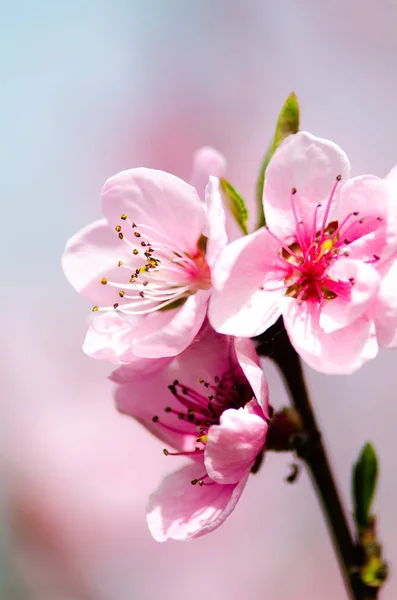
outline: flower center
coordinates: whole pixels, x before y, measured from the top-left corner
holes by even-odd
[[[359,238],[372,233],[378,229],[383,219],[379,216],[362,218],[358,211],[351,212],[340,224],[336,220],[328,222],[332,201],[342,176],[338,175],[329,197],[320,228],[318,228],[318,214],[321,204],[316,205],[312,222],[300,218],[295,200],[297,192],[296,188],[292,188],[290,197],[295,226],[295,240],[291,245],[286,244],[269,230],[267,231],[281,244],[280,258],[283,264],[284,278],[284,285],[280,288],[285,290],[285,295],[294,298],[299,301],[310,301],[322,305],[327,301],[339,297],[350,299],[351,287],[355,283],[353,277],[346,281],[337,280],[329,275],[329,268],[337,261],[340,256],[349,257],[348,246]],[[370,257],[363,257],[364,262],[371,263],[377,262],[380,257],[374,254]]]
[[[121,224],[115,227],[118,236],[124,245],[123,254],[128,258],[118,261],[117,266],[120,270],[115,277],[110,280],[106,277],[101,278],[101,284],[114,288],[114,303],[110,306],[94,306],[93,311],[114,309],[127,314],[138,315],[148,314],[158,310],[169,310],[182,305],[188,297],[201,289],[209,289],[211,285],[210,270],[205,258],[205,237],[201,236],[197,243],[196,252],[192,255],[186,252],[159,230],[144,224],[137,224],[131,221],[125,213],[120,218],[125,224],[123,229],[129,228],[128,236],[123,233]],[[156,240],[152,244],[150,237]],[[133,236],[129,235],[132,228]]]
[[[168,387],[173,399],[172,406],[166,406],[164,410],[165,416],[161,418],[156,414],[151,420],[164,430],[176,434],[197,436],[193,450],[181,452],[170,452],[167,448],[162,451],[167,456],[189,456],[197,454],[203,454],[205,449],[209,431],[211,426],[219,424],[221,414],[228,408],[239,409],[252,399],[253,395],[252,389],[242,374],[237,373],[235,368],[231,368],[221,379],[216,376],[213,383],[200,378],[199,382],[203,389],[199,391],[180,382],[176,379]],[[191,480],[192,485],[212,485],[212,483],[203,481],[209,476],[205,475]]]

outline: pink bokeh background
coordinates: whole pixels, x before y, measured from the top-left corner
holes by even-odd
[[[0,24],[0,69],[3,85],[0,99],[2,243],[1,329],[3,342],[0,448],[1,581],[8,600],[131,600],[225,598],[229,600],[340,599],[347,598],[323,519],[305,471],[292,487],[284,483],[292,457],[270,454],[258,476],[252,477],[234,514],[220,530],[194,542],[158,544],[149,536],[145,521],[145,500],[165,472],[177,467],[177,460],[163,457],[160,444],[114,409],[107,375],[111,367],[86,358],[80,349],[89,307],[67,284],[60,269],[60,257],[67,237],[99,215],[99,191],[107,176],[125,168],[142,165],[164,169],[189,179],[194,150],[205,143],[215,146],[228,157],[228,177],[253,205],[255,178],[282,102],[292,89],[300,98],[303,128],[337,142],[350,156],[354,174],[370,172],[383,176],[397,161],[397,36],[397,6],[392,0],[300,1],[177,0],[49,3],[19,0],[6,8]],[[396,354],[389,350],[351,377],[328,377],[306,369],[308,381],[345,502],[349,507],[350,469],[364,441],[372,440],[381,456],[381,472],[375,508],[392,574],[380,598],[390,600],[397,596],[397,539],[395,446],[396,396]],[[287,400],[273,365],[266,363],[272,403],[278,407]]]

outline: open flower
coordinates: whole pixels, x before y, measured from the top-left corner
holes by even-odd
[[[219,335],[207,324],[190,347],[154,374],[137,377],[135,373],[131,374],[129,365],[122,366],[112,374],[112,379],[117,382],[116,399],[119,410],[135,418],[169,447],[164,449],[165,456],[186,456],[191,459],[188,465],[166,477],[160,487],[150,498],[147,516],[148,524],[153,537],[160,542],[169,539],[184,540],[204,535],[221,525],[234,508],[245,486],[250,470],[263,449],[268,427],[268,398],[267,385],[252,343],[249,339],[234,339]]]
[[[209,310],[210,321],[218,332],[242,336],[252,336],[260,334],[273,324],[281,314],[292,344],[309,365],[323,372],[336,373],[351,373],[378,352],[378,344],[391,345],[395,341],[397,325],[396,288],[391,277],[385,278],[395,267],[397,243],[396,193],[392,178],[384,180],[368,175],[349,179],[350,168],[348,159],[340,148],[331,142],[317,138],[307,133],[299,133],[286,139],[276,152],[267,169],[263,200],[267,227],[232,243],[222,252],[213,275],[214,291]]]
[[[195,188],[171,174],[151,169],[138,168],[119,173],[107,181],[102,192],[102,207],[105,218],[86,227],[69,240],[63,258],[63,268],[70,283],[93,303],[93,311],[101,315],[91,321],[84,345],[85,352],[93,357],[119,363],[128,363],[145,359],[176,355],[187,347],[199,330],[205,317],[211,286],[211,269],[220,251],[226,243],[225,218],[217,179],[212,176],[207,186],[206,197],[201,200]],[[209,177],[208,168],[222,173],[223,165],[220,155],[208,148],[196,155],[194,177],[201,189]]]

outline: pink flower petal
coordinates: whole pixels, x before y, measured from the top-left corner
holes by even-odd
[[[133,351],[136,356],[151,358],[159,358],[167,356],[175,356],[187,348],[198,332],[205,318],[206,314],[209,292],[205,290],[200,290],[187,299],[185,303],[179,308],[155,312],[140,320],[135,329],[135,339]]]
[[[118,364],[125,362],[129,362],[135,358],[131,355],[131,347],[133,343],[133,329],[132,324],[115,312],[106,312],[94,317],[89,325],[83,346],[84,352],[93,358],[107,361]]]
[[[168,387],[173,381],[173,374],[160,366],[155,376],[149,374],[145,377],[138,377],[133,382],[117,386],[115,394],[116,404],[120,412],[133,417],[155,436],[165,444],[179,451],[194,451],[197,435],[187,421],[178,419],[175,414],[165,412],[165,408],[170,407],[178,414],[181,410],[181,406],[175,399]],[[128,379],[127,366],[122,376]],[[159,418],[157,422],[152,421],[154,416]],[[114,375],[117,379],[117,370]],[[165,459],[160,450],[160,455]]]
[[[139,231],[139,227],[142,223],[147,228],[141,228],[155,246],[155,241],[172,243],[174,248],[182,250],[194,255],[197,249],[197,242],[205,225],[205,211],[194,188],[182,180],[170,174],[157,170],[142,168],[138,168],[122,172],[112,177],[106,182],[102,192],[102,209],[112,230],[118,225],[122,225],[122,232],[126,238],[133,240],[134,232]],[[123,213],[129,218],[124,222],[120,218]],[[135,230],[131,226],[132,222],[138,226]]]
[[[112,288],[101,284],[101,279],[106,276],[110,278],[109,273],[114,273],[114,277],[117,278],[118,261],[124,260],[127,255],[125,245],[121,244],[116,233],[109,228],[106,220],[99,220],[84,228],[70,239],[67,244],[62,259],[62,266],[67,279],[78,292],[87,297],[95,304],[102,305],[113,305],[118,293]]]
[[[284,323],[292,345],[308,365],[321,372],[333,374],[349,374],[354,372],[367,361],[375,357],[378,351],[374,325],[365,317],[358,318],[348,326],[328,334],[323,331],[319,324],[319,316],[315,311],[311,311],[308,303],[300,304],[291,298],[288,309],[284,314]]]
[[[363,260],[378,260],[396,246],[397,238],[395,223],[396,217],[392,218],[394,200],[395,196],[391,193],[392,187],[389,182],[370,175],[366,175],[349,180],[342,188],[340,202],[335,215],[340,225],[346,218],[346,223],[341,232],[342,237],[347,241],[346,250],[350,258],[357,258]],[[389,224],[389,216],[394,221]]]
[[[152,494],[149,500],[147,512],[147,520],[150,531],[155,540],[162,542],[170,539],[179,540],[186,540],[199,537],[211,532],[220,526],[233,511],[239,499],[247,481],[248,475],[236,485],[222,485],[214,483],[202,486],[190,484],[191,480],[202,476],[206,472],[203,463],[194,462],[173,473],[165,478],[157,491]]]
[[[205,201],[208,223],[207,228],[205,232],[208,238],[206,250],[206,260],[211,269],[213,267],[220,253],[225,247],[228,240],[226,230],[226,218],[221,195],[219,179],[211,177],[206,189]]]
[[[193,173],[191,179],[192,186],[196,189],[199,196],[203,202],[205,199],[205,190],[209,180],[210,176],[214,176],[220,178],[225,176],[226,168],[226,161],[223,155],[216,150],[210,147],[203,147],[195,152],[193,159]]]
[[[314,211],[318,204],[323,205],[318,211],[317,223],[320,224],[337,176],[341,175],[342,179],[341,183],[349,177],[350,167],[348,160],[344,152],[333,142],[313,136],[305,132],[298,132],[297,134],[289,136],[277,149],[267,168],[264,188],[263,203],[267,226],[274,233],[280,237],[287,238],[293,235],[296,229],[291,200],[291,191],[294,187],[297,191],[294,200],[298,208],[299,218],[312,227]],[[341,185],[339,184],[336,191],[332,207],[336,206]]]
[[[346,259],[341,258],[329,269],[328,274],[332,279],[348,283],[351,281],[350,294],[350,299],[344,299],[340,297],[327,301],[321,311],[319,324],[324,331],[327,334],[350,325],[354,321],[365,314],[367,310],[374,301],[376,297],[379,287],[381,278],[377,270],[372,266],[358,260]]]
[[[220,424],[210,427],[205,452],[205,464],[209,477],[220,484],[237,483],[248,473],[257,456],[264,446],[268,426],[265,420],[256,414],[251,413],[247,405],[243,408],[237,409],[229,409],[223,412],[220,419]]]
[[[371,318],[373,318],[376,328],[376,333],[380,346],[390,348],[397,348],[397,257],[392,257],[384,264],[379,267],[382,277],[378,298],[371,309]]]
[[[395,165],[390,171],[387,175],[386,178],[391,180],[397,182],[397,165]]]
[[[285,274],[280,260],[278,256],[279,245],[264,228],[254,233],[237,240],[228,245],[222,252],[214,268],[212,277],[214,288],[211,296],[209,308],[209,319],[214,328],[221,333],[245,337],[252,337],[262,332],[273,324],[281,314],[280,300],[284,292],[282,288]],[[276,291],[264,291],[260,289],[263,284]]]
[[[262,369],[260,365],[259,358],[256,352],[253,342],[247,338],[235,338],[235,349],[237,358],[245,376],[248,380],[255,396],[262,410],[265,417],[269,417],[268,408],[268,385]]]

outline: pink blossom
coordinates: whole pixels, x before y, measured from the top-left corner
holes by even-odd
[[[121,411],[134,417],[152,433],[175,451],[164,449],[165,456],[188,456],[190,463],[168,476],[149,500],[147,519],[152,536],[159,541],[170,539],[184,540],[201,536],[220,526],[233,510],[244,488],[251,468],[264,446],[268,425],[268,396],[267,385],[252,343],[249,339],[234,339],[218,334],[207,324],[193,343],[182,353],[154,374],[137,376],[129,371],[129,364],[113,372],[112,379],[117,382],[116,401]]]
[[[292,344],[308,364],[317,370],[329,373],[351,373],[377,354],[378,344],[386,346],[396,345],[397,316],[396,285],[397,217],[396,187],[391,177],[385,180],[367,175],[349,179],[350,169],[348,159],[341,149],[333,143],[302,132],[286,139],[276,152],[267,169],[263,200],[267,227],[232,243],[223,250],[213,274],[214,289],[209,310],[210,321],[218,332],[242,336],[255,336],[266,330],[282,315]]]
[[[87,355],[117,363],[137,363],[145,365],[149,359],[176,355],[187,347],[199,330],[205,317],[211,288],[211,269],[220,251],[226,244],[225,220],[218,180],[209,174],[222,175],[225,161],[216,151],[206,148],[198,152],[195,158],[193,178],[204,195],[204,181],[208,182],[205,198],[199,196],[195,188],[173,175],[152,169],[138,168],[119,173],[107,181],[102,192],[102,207],[105,219],[97,221],[86,227],[69,240],[63,256],[63,268],[70,283],[93,303],[94,316],[89,327],[83,347]]]

